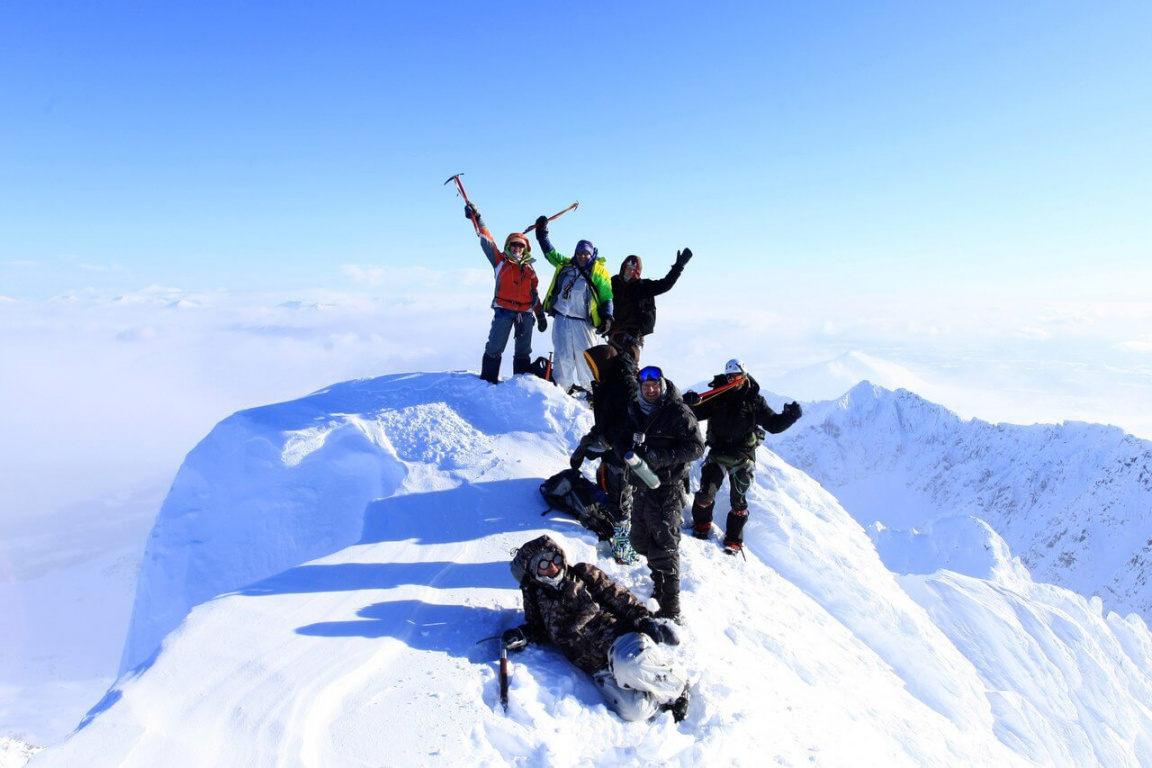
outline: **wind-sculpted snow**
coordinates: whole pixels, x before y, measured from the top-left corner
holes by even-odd
[[[221,426],[189,458],[181,479],[214,503],[191,508],[193,496],[175,488],[157,525],[167,544],[152,566],[163,588],[181,584],[176,576],[196,570],[202,596],[149,659],[124,675],[73,736],[30,761],[41,766],[488,765],[917,765],[1136,764],[1147,761],[1150,634],[1138,618],[1107,617],[1064,590],[1004,578],[993,582],[943,575],[899,578],[885,567],[866,532],[812,479],[765,451],[759,463],[745,558],[725,556],[716,542],[682,541],[684,642],[676,651],[691,673],[692,707],[679,725],[667,713],[648,723],[624,723],[607,710],[590,679],[548,646],[513,654],[509,709],[499,707],[495,642],[478,642],[522,621],[519,593],[509,575],[510,550],[545,531],[560,540],[572,559],[593,561],[643,599],[652,591],[645,567],[616,565],[591,534],[565,518],[540,515],[539,481],[560,469],[588,420],[584,408],[545,383],[527,377],[492,387],[466,375],[428,374],[353,382],[298,401],[240,414]],[[990,595],[1035,618],[1026,626],[982,614]],[[942,601],[924,597],[921,584],[965,584]],[[310,525],[332,550],[307,559]],[[207,562],[223,568],[235,557],[238,567],[207,585]],[[246,560],[242,549],[262,547],[262,555]],[[337,483],[357,489],[334,498]]]
[[[218,425],[187,457],[160,512],[146,549],[121,670],[126,671],[147,659],[193,607],[213,597],[355,543],[361,534],[366,508],[376,498],[459,485],[458,469],[481,466],[495,477],[506,476],[503,458],[513,446],[534,446],[554,457],[566,448],[565,442],[541,441],[539,433],[565,422],[564,439],[577,427],[574,402],[553,399],[517,380],[507,387],[490,388],[468,375],[433,374],[389,376],[340,384],[292,402],[240,412]]]
[[[985,521],[1000,534],[1037,580],[1059,584],[1085,595],[1099,595],[1108,609],[1152,615],[1152,444],[1111,427],[1074,423],[1029,426],[995,425],[977,420],[968,421],[903,389],[892,393],[864,382],[837,401],[810,405],[802,422],[769,442],[782,457],[818,480],[864,525],[879,520],[885,527],[909,530],[942,518],[969,516]]]

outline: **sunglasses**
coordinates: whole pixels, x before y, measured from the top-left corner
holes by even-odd
[[[507,245],[509,250],[524,250],[525,246],[523,242],[517,241],[513,241]]]
[[[637,375],[640,382],[659,381],[663,378],[662,370],[656,366],[647,366],[639,371]]]
[[[575,252],[575,256],[582,256],[591,257],[593,252],[585,250],[580,250]]]

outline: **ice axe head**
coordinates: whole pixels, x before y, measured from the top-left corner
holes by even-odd
[[[460,181],[460,177],[464,174],[456,174],[448,178],[444,183],[446,185],[454,181],[456,184],[460,195],[467,201],[468,198]]]

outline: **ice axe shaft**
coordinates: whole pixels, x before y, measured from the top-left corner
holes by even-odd
[[[501,650],[500,669],[500,701],[505,713],[507,713],[508,707],[508,700],[509,678],[507,648],[502,646]]]
[[[570,211],[577,209],[580,203],[577,201],[563,210],[547,219],[550,222],[560,217]],[[522,234],[526,234],[537,228],[537,224],[532,224],[527,229],[523,230]]]
[[[443,183],[446,185],[451,182],[455,181],[459,193],[465,200],[467,204],[471,205],[471,202],[468,197],[460,179],[463,174],[457,174],[450,177]],[[480,230],[479,224],[475,218],[471,218],[470,220],[473,224],[476,233],[479,234]]]

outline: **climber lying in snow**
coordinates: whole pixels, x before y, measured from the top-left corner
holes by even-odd
[[[621,587],[596,566],[588,563],[567,564],[564,551],[546,534],[521,546],[511,564],[512,574],[521,587],[526,623],[503,634],[503,641],[508,651],[520,651],[530,642],[550,641],[559,647],[571,662],[592,676],[608,704],[624,721],[646,720],[669,709],[678,722],[686,716],[688,707],[687,675],[658,644],[679,645],[679,637],[674,623],[656,617],[628,591]]]

